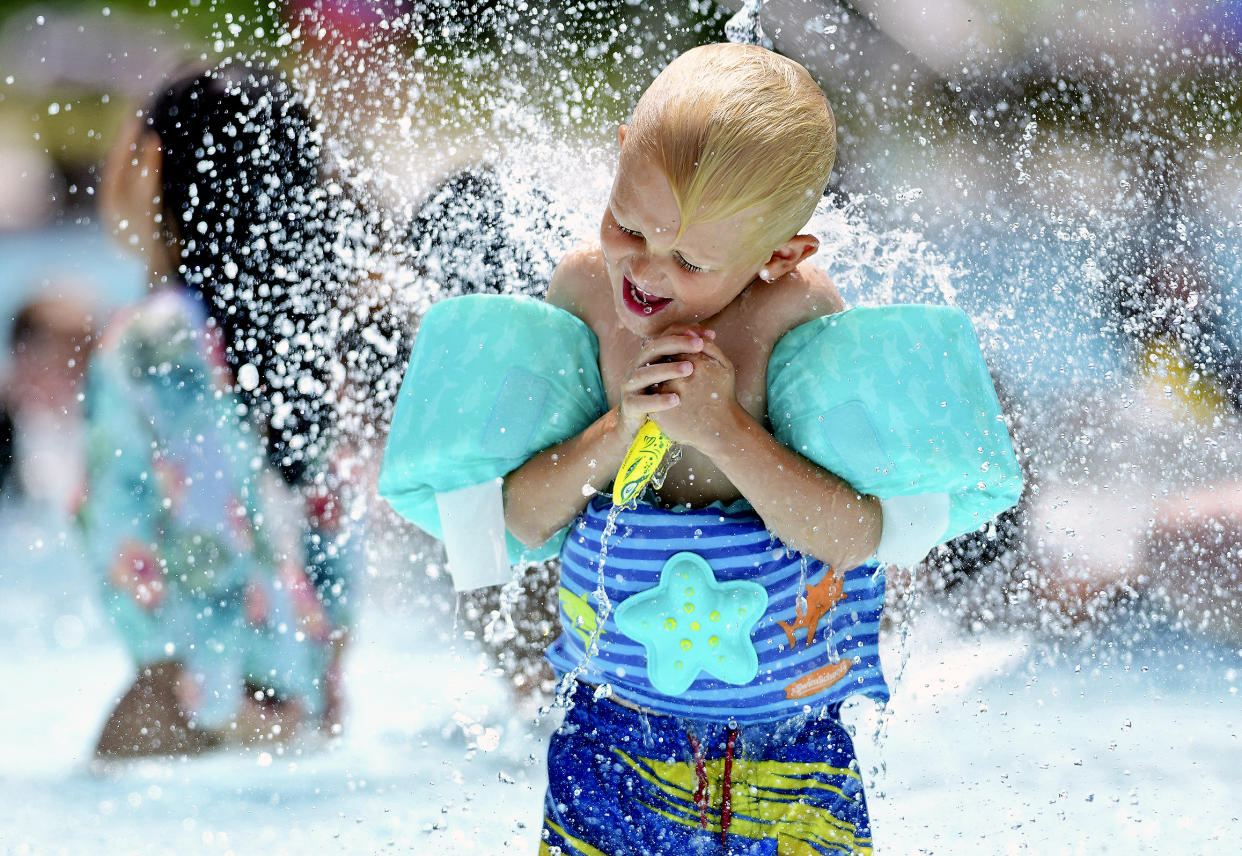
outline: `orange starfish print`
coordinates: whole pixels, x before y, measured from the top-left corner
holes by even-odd
[[[791,623],[781,621],[777,622],[786,633],[791,651],[796,646],[796,630],[804,628],[808,631],[804,645],[809,646],[813,643],[819,620],[831,610],[843,597],[843,577],[835,573],[829,566],[818,584],[808,586],[805,607],[799,608],[796,621]]]

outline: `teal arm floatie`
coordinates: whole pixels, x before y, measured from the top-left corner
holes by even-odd
[[[858,491],[882,498],[948,495],[947,524],[937,540],[943,542],[985,524],[1018,501],[1022,487],[1021,474],[987,367],[968,316],[954,307],[899,305],[853,309],[796,327],[777,344],[770,359],[768,373],[768,414],[777,440],[849,482]]]
[[[396,406],[379,478],[379,492],[398,513],[438,539],[443,533],[435,495],[501,478],[541,451],[581,432],[607,410],[598,365],[598,342],[587,326],[572,314],[533,298],[472,294],[436,303],[423,317]],[[510,562],[537,561],[558,554],[564,530],[540,548],[528,549],[511,535],[506,535]]]

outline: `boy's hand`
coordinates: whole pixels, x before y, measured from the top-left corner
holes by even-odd
[[[682,354],[682,361],[692,364],[692,371],[663,382],[659,391],[677,396],[679,403],[676,407],[656,414],[654,418],[661,429],[674,441],[702,449],[716,439],[722,425],[735,405],[735,368],[716,343],[707,337],[698,352]]]
[[[622,382],[621,387],[622,396],[619,409],[619,419],[622,430],[629,436],[634,435],[650,414],[665,414],[678,407],[681,400],[678,391],[667,386],[670,382],[684,379],[694,372],[696,366],[692,360],[710,344],[715,332],[702,327],[683,325],[674,325],[662,333],[646,342]],[[663,419],[658,422],[663,429]]]

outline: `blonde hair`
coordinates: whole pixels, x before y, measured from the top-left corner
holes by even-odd
[[[661,166],[674,194],[681,214],[681,231],[693,222],[714,222],[755,208],[756,228],[749,243],[756,249],[770,250],[790,239],[807,223],[827,186],[835,156],[835,120],[823,92],[800,64],[754,45],[713,44],[689,50],[666,67],[638,101],[626,139]]]

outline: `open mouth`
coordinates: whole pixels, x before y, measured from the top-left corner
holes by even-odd
[[[627,278],[623,278],[623,297],[626,305],[633,313],[641,315],[652,315],[672,302],[672,298],[665,298],[650,294],[639,288]]]

